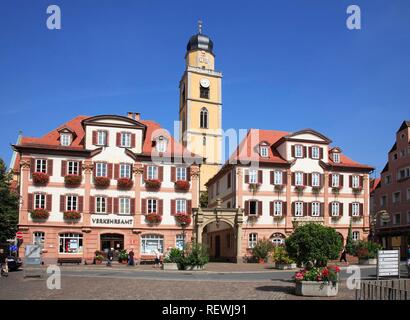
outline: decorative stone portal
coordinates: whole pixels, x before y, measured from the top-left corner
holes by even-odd
[[[244,212],[242,208],[234,209],[219,208],[219,207],[212,209],[207,209],[197,208],[193,209],[193,225],[194,229],[193,240],[199,243],[202,243],[207,246],[209,251],[211,260],[216,261],[227,261],[239,263],[242,263],[241,249],[241,237]]]

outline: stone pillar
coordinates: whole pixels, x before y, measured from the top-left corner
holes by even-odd
[[[28,223],[28,189],[29,185],[30,169],[31,163],[30,158],[23,157],[21,161],[20,162],[20,190],[21,202],[19,216],[19,225],[27,225]]]
[[[191,186],[192,202],[192,208],[197,208],[200,206],[199,199],[199,192],[200,171],[198,166],[194,165],[192,165],[190,169],[191,180],[192,188]]]
[[[134,224],[133,228],[140,228],[141,226],[141,177],[143,173],[143,167],[141,163],[135,163],[133,167],[134,179],[135,203]]]
[[[236,225],[236,249],[237,253],[236,254],[236,263],[243,263],[242,244],[242,234],[243,214],[243,209],[238,209],[237,212],[235,221]]]
[[[83,226],[85,227],[89,227],[91,226],[90,222],[91,220],[90,215],[94,213],[90,211],[90,202],[92,178],[94,166],[92,162],[92,161],[87,160],[83,163],[82,167],[84,175],[84,192],[83,213]]]
[[[236,171],[236,208],[241,208],[243,205],[243,179],[242,170],[241,168],[237,168]]]

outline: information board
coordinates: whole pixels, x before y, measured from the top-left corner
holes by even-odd
[[[377,258],[377,278],[382,277],[400,277],[400,254],[399,250],[379,250]]]

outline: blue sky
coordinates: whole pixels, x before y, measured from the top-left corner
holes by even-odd
[[[178,84],[184,68],[184,56],[188,39],[197,31],[197,19],[204,20],[204,33],[213,38],[217,69],[223,72],[223,128],[256,128],[294,131],[305,128],[313,128],[325,134],[349,156],[358,161],[375,166],[379,172],[385,164],[387,152],[394,143],[395,133],[402,121],[410,118],[410,1],[404,0],[338,0],[238,1],[93,0],[34,0],[0,0],[0,111],[1,125],[0,156],[9,162],[11,155],[10,143],[14,143],[20,128],[26,136],[40,136],[77,115],[124,114],[128,111],[140,112],[143,118],[155,120],[171,131],[178,116]],[[346,29],[346,8],[351,4],[360,5],[362,17],[362,30]],[[62,29],[51,31],[46,28],[47,8],[51,4],[59,5],[62,11]]]

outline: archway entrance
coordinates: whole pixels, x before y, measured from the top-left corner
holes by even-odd
[[[114,260],[117,260],[119,252],[124,249],[124,236],[121,234],[108,233],[110,234],[103,234],[100,236],[101,250],[106,257],[110,248],[114,248]]]
[[[203,228],[202,237],[202,243],[207,246],[211,262],[236,262],[237,255],[236,246],[236,240],[235,231],[233,227],[226,222],[222,221],[213,221],[208,224]]]

